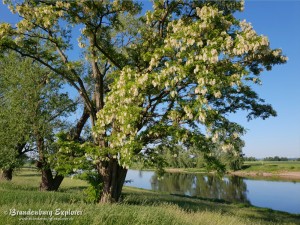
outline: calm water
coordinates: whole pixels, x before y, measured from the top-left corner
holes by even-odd
[[[242,178],[236,176],[232,176],[221,178],[211,175],[198,174],[170,173],[166,173],[163,179],[159,180],[153,171],[145,171],[129,170],[126,179],[132,181],[124,185],[158,191],[162,191],[176,194],[201,197],[206,198],[221,199],[232,202],[248,203],[254,205],[254,206],[265,207],[277,210],[300,214],[300,182],[278,181],[257,180]]]

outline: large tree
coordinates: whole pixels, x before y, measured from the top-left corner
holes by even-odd
[[[239,153],[241,140],[240,136],[244,131],[243,127],[228,120],[227,115],[241,109],[249,112],[248,119],[259,117],[266,118],[277,113],[251,89],[251,83],[259,83],[259,75],[265,69],[270,70],[273,65],[284,63],[286,59],[279,49],[271,49],[267,38],[257,34],[249,23],[237,20],[232,13],[243,8],[243,1],[217,1],[157,0],[153,1],[153,9],[139,16],[140,5],[129,0],[101,1],[56,1],[28,0],[23,2],[6,1],[13,12],[17,13],[22,18],[15,27],[7,23],[0,24],[0,48],[13,50],[24,56],[35,59],[66,81],[78,91],[90,116],[93,134],[94,151],[88,151],[86,156],[94,163],[101,178],[102,186],[100,202],[118,201],[128,168],[133,158],[138,157],[142,160],[156,161],[157,154],[154,149],[162,143],[179,143],[189,146],[196,145],[211,166],[218,165],[211,152],[217,151],[230,151]],[[81,60],[73,60],[76,47],[71,55],[74,38],[83,50]]]
[[[14,53],[6,53],[1,57],[0,68],[0,93],[1,91],[0,110],[1,117],[0,124],[0,141],[1,147],[0,152],[1,156],[0,166],[3,170],[3,177],[7,179],[12,179],[12,172],[17,166],[21,164],[26,152],[33,150],[38,157],[38,161],[37,165],[42,174],[41,190],[57,190],[63,178],[59,173],[53,178],[52,171],[48,162],[48,156],[50,153],[55,154],[55,149],[52,147],[55,140],[54,134],[58,131],[68,128],[67,124],[63,121],[68,114],[75,110],[76,103],[70,100],[68,94],[61,91],[62,81],[53,78],[53,73],[48,69],[29,58],[23,58]]]
[[[30,74],[28,67],[32,65],[27,59],[27,62],[21,60],[14,54],[6,54],[0,57],[0,91],[1,95],[0,102],[0,146],[1,144],[0,153],[0,169],[2,169],[2,178],[8,180],[12,179],[13,170],[21,166],[25,157],[25,153],[32,150],[30,143],[31,143],[31,129],[29,121],[32,115],[29,115],[26,111],[26,109],[30,100],[25,90],[24,83],[19,79],[22,75],[22,72],[27,70]],[[30,81],[26,83],[30,83]]]

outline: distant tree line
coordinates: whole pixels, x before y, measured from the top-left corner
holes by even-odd
[[[257,161],[258,159],[254,157],[245,157],[247,156],[243,157],[244,161]]]
[[[262,160],[266,161],[288,161],[290,160],[286,157],[282,157],[277,156],[273,157],[267,157]]]
[[[274,157],[266,157],[261,160],[266,161],[290,161],[288,160],[296,161],[300,161],[300,158],[294,159],[290,159],[286,157],[282,157],[276,156]],[[245,161],[257,161],[260,160],[254,157],[248,157],[244,156],[243,159]]]

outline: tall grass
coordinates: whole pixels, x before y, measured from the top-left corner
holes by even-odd
[[[35,224],[61,224],[100,225],[105,224],[110,225],[172,225],[198,224],[209,225],[238,225],[259,224],[263,225],[274,224],[300,224],[300,215],[296,215],[270,210],[251,207],[247,205],[222,203],[199,199],[177,196],[161,193],[126,187],[123,192],[123,199],[122,203],[114,204],[89,204],[84,201],[85,197],[82,190],[86,185],[83,181],[67,178],[64,180],[60,191],[56,192],[39,192],[37,188],[38,187],[39,177],[34,171],[24,171],[17,174],[12,182],[0,182],[0,225],[17,224],[26,224],[30,225]],[[27,219],[38,219],[38,216],[13,216],[8,213],[13,209],[24,211],[28,210],[37,211],[39,210],[55,212],[58,208],[64,211],[72,210],[82,211],[82,215],[64,216],[40,216],[44,220],[24,220]]]

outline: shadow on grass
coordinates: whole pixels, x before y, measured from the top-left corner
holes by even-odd
[[[203,198],[205,197],[193,197],[185,195],[175,194],[169,194],[172,196],[182,197],[190,199],[196,199],[200,200],[213,202],[227,204],[231,204],[231,202],[221,199]]]
[[[21,177],[37,177],[35,176],[41,177],[41,174],[37,173],[33,173],[31,174],[19,174],[16,176]]]
[[[63,187],[58,190],[58,192],[67,193],[81,192],[87,188],[86,186],[81,186],[77,187]]]
[[[251,165],[242,165],[242,168],[240,169],[244,170],[247,169],[251,167]]]

